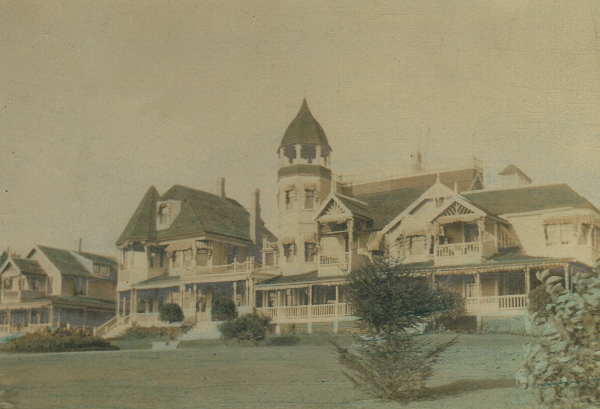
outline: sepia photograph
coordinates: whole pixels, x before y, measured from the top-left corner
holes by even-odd
[[[600,3],[594,0],[357,0],[253,1],[185,0],[0,0],[0,287],[0,409],[172,409],[220,408],[259,409],[600,408]]]

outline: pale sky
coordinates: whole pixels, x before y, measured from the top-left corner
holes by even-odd
[[[311,111],[324,128],[333,151],[333,172],[344,174],[380,168],[403,168],[420,143],[430,165],[464,154],[474,154],[484,162],[487,180],[512,162],[537,182],[566,182],[598,206],[600,202],[600,3],[592,0],[513,0],[327,1],[253,2],[231,1],[46,1],[2,0],[0,12],[0,248],[13,247],[25,254],[35,243],[75,249],[81,236],[85,250],[112,254],[116,240],[150,185],[155,185],[161,194],[176,183],[213,192],[218,176],[227,177],[227,194],[248,206],[253,188],[261,188],[263,215],[272,228],[275,224],[276,150],[286,128],[306,96]]]

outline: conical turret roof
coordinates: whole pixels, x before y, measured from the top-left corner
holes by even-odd
[[[158,192],[154,186],[151,186],[148,190],[126,227],[117,241],[117,246],[129,240],[151,240],[156,238],[156,205],[159,198]]]
[[[304,99],[301,107],[297,115],[292,121],[288,127],[284,135],[279,148],[284,148],[288,146],[292,146],[298,144],[321,145],[324,152],[332,150],[328,143],[324,130],[313,116],[308,107],[306,99]]]

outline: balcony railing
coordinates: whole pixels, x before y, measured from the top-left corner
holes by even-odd
[[[3,290],[2,293],[2,302],[5,303],[17,303],[21,301],[21,291],[17,290]]]
[[[233,263],[225,265],[209,266],[184,267],[180,268],[172,269],[172,271],[184,276],[199,276],[212,275],[226,273],[242,273],[254,271],[260,268],[260,264],[251,259],[242,263],[235,261]]]
[[[319,263],[321,266],[332,265],[336,265],[341,266],[345,268],[348,266],[349,260],[349,254],[347,251],[346,253],[334,254],[329,254],[321,255],[319,259]]]
[[[350,305],[346,303],[340,303],[338,304],[331,304],[309,305],[293,306],[271,307],[255,308],[258,314],[268,317],[281,320],[299,318],[337,317],[352,315],[352,309]]]
[[[453,244],[441,245],[436,246],[436,257],[438,258],[451,257],[462,256],[479,255],[481,252],[481,247],[480,242],[471,242],[469,243],[457,243]]]
[[[515,310],[527,308],[528,304],[527,295],[523,294],[518,295],[499,296],[479,297],[472,297],[466,298],[466,312],[490,312],[504,310]]]

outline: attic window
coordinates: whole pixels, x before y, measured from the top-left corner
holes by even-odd
[[[96,264],[93,265],[93,270],[94,274],[108,275],[110,271],[109,267],[107,266],[103,266]]]
[[[165,204],[161,204],[159,207],[158,212],[158,216],[159,224],[169,224],[170,220],[170,212],[168,206]]]
[[[442,207],[444,203],[444,197],[441,197],[436,199],[436,207]]]

